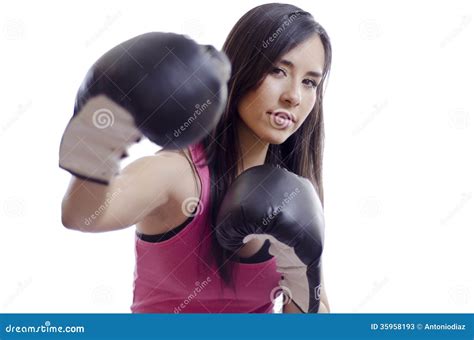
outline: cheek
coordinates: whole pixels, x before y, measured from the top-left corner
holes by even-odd
[[[238,105],[238,112],[242,119],[246,120],[251,117],[255,107],[255,102],[256,98],[254,93],[248,93],[241,99]]]
[[[267,76],[267,77],[262,84],[258,90],[260,98],[266,102],[271,101],[277,101],[283,91],[284,91],[284,82],[280,81],[269,76]]]
[[[271,98],[275,98],[275,92],[273,88],[262,84],[258,89],[245,95],[240,102],[238,106],[241,116],[246,117],[252,116],[254,117],[258,116],[257,113],[262,113],[269,109],[271,105]]]
[[[298,128],[304,123],[310,114],[312,110],[313,110],[316,103],[316,94],[312,95],[310,95],[306,98],[305,99],[303,104],[301,107],[302,112],[303,112],[301,121],[299,123]]]
[[[304,114],[305,119],[313,109],[316,103],[316,93],[312,94],[310,94],[306,97],[302,106],[301,107],[302,110]]]
[[[306,105],[307,112],[311,111],[314,107],[316,103],[317,95],[315,90],[311,90],[313,91],[307,96]]]

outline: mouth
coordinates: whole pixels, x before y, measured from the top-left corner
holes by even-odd
[[[270,122],[272,126],[278,129],[285,129],[289,127],[295,125],[296,121],[295,117],[290,113],[285,111],[276,111],[272,112],[270,111],[266,113],[271,116],[270,117]]]
[[[294,123],[296,123],[296,121],[295,117],[291,113],[284,111],[276,111],[272,112],[270,111],[266,113],[268,114],[273,115],[283,118],[281,119],[286,119]]]

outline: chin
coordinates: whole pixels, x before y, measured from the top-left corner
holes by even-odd
[[[277,145],[284,143],[290,136],[290,135],[291,134],[279,132],[281,133],[276,133],[264,134],[260,135],[260,139],[266,143]]]

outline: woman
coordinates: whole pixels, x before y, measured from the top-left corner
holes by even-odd
[[[226,191],[235,178],[248,168],[267,163],[276,164],[310,180],[323,202],[323,189],[321,175],[324,131],[323,118],[323,87],[331,65],[331,45],[325,30],[306,12],[292,5],[271,3],[256,7],[245,14],[236,24],[225,41],[223,50],[232,64],[232,74],[228,86],[228,99],[225,111],[216,128],[200,143],[179,151],[160,151],[155,155],[139,159],[122,170],[120,178],[109,187],[109,193],[121,190],[107,205],[107,213],[102,214],[100,224],[96,224],[93,231],[99,232],[120,229],[136,224],[136,262],[132,312],[203,313],[268,313],[273,311],[273,301],[278,292],[280,275],[276,270],[275,260],[268,252],[269,243],[254,239],[241,248],[236,257],[222,250],[215,240],[214,229],[218,207]],[[329,306],[323,284],[320,312],[329,312]],[[291,301],[285,301],[284,312],[300,312]],[[86,195],[94,195],[94,183],[81,199],[86,200]],[[79,183],[72,183],[68,192],[78,189]]]

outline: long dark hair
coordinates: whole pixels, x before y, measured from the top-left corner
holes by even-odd
[[[238,161],[241,157],[241,153],[237,130],[238,114],[237,106],[242,97],[249,91],[258,88],[272,68],[273,64],[283,55],[315,34],[319,35],[325,51],[325,63],[321,81],[318,86],[315,106],[300,128],[282,144],[270,145],[264,163],[276,164],[311,180],[324,205],[322,174],[323,145],[324,141],[323,100],[324,85],[330,70],[332,52],[329,38],[323,27],[316,22],[311,14],[290,4],[268,3],[251,9],[237,22],[229,34],[223,46],[223,50],[230,60],[232,67],[232,74],[228,84],[228,101],[223,115],[218,124],[203,142],[211,176],[211,224],[214,231],[219,206],[227,189],[237,176],[238,168]],[[233,283],[233,258],[232,254],[218,245],[213,232],[213,241],[212,254],[218,266],[220,275],[226,284]]]

